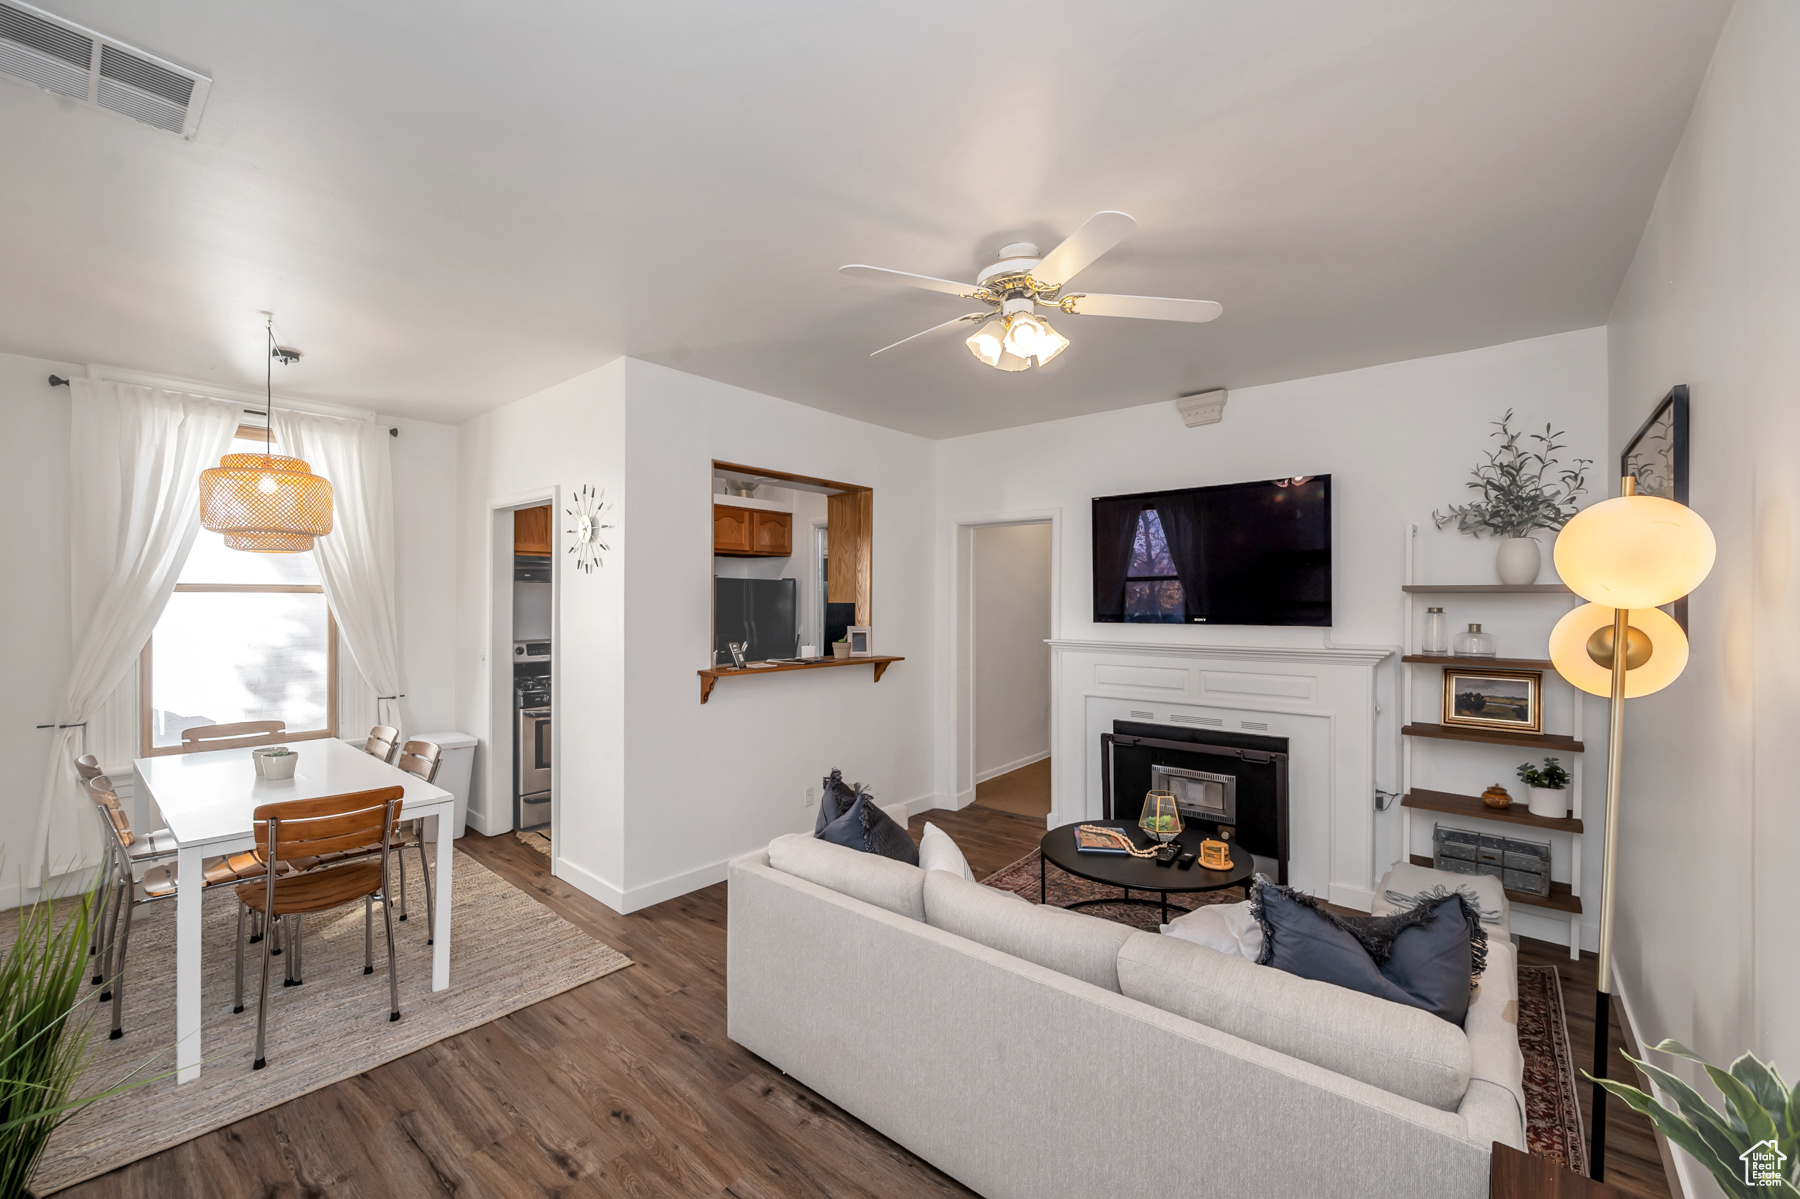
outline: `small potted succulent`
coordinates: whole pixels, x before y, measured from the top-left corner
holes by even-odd
[[[298,755],[286,747],[282,746],[270,750],[262,755],[263,776],[266,780],[279,781],[292,779],[296,768]]]
[[[1495,565],[1502,584],[1517,585],[1535,583],[1541,564],[1541,547],[1532,535],[1535,531],[1559,531],[1579,510],[1575,500],[1587,490],[1586,472],[1592,460],[1575,459],[1572,466],[1559,470],[1558,452],[1567,447],[1556,439],[1563,435],[1547,424],[1543,433],[1529,435],[1536,448],[1521,446],[1521,433],[1510,428],[1513,413],[1510,408],[1498,422],[1492,436],[1501,442],[1473,472],[1468,487],[1480,493],[1479,499],[1431,515],[1439,528],[1455,522],[1459,531],[1479,538],[1484,532],[1500,539]]]
[[[837,660],[847,660],[850,656],[851,646],[847,638],[833,643],[832,648],[833,657]]]
[[[1546,757],[1541,768],[1525,762],[1516,769],[1519,779],[1526,785],[1528,793],[1528,810],[1535,816],[1559,819],[1567,817],[1570,810],[1566,792],[1571,777],[1556,757]]]

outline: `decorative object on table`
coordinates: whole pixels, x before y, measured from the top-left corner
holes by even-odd
[[[815,645],[801,645],[798,657],[800,661],[810,661],[819,658],[818,647]]]
[[[324,477],[312,474],[310,465],[301,459],[272,454],[272,364],[279,359],[285,366],[301,358],[299,351],[277,345],[272,335],[272,315],[266,323],[268,359],[266,366],[265,449],[263,454],[226,454],[217,467],[202,471],[199,484],[202,528],[223,534],[226,548],[259,553],[294,553],[312,550],[316,538],[332,532],[332,486]]]
[[[1452,873],[1498,877],[1505,888],[1539,896],[1549,895],[1551,888],[1551,848],[1548,842],[1536,842],[1435,825],[1433,836],[1433,868]]]
[[[909,833],[881,810],[871,790],[856,782],[849,787],[850,803],[833,819],[825,821],[825,804],[821,805],[820,824],[816,827],[815,836],[830,843],[906,862],[917,867],[919,863],[919,852]],[[830,789],[839,802],[843,796],[841,772],[834,770],[827,781],[837,784]]]
[[[1474,471],[1468,487],[1480,493],[1480,499],[1432,513],[1438,528],[1454,522],[1460,532],[1478,537],[1485,533],[1501,539],[1495,565],[1501,583],[1514,586],[1534,583],[1541,566],[1541,548],[1532,533],[1559,530],[1577,513],[1576,499],[1587,490],[1586,471],[1592,460],[1575,459],[1572,466],[1558,471],[1557,453],[1567,447],[1556,439],[1563,435],[1547,424],[1544,433],[1529,435],[1536,449],[1521,446],[1521,434],[1509,428],[1513,413],[1510,408],[1498,422],[1492,436],[1501,442]]]
[[[1164,843],[1171,841],[1182,831],[1183,824],[1179,812],[1175,795],[1169,791],[1150,790],[1146,792],[1138,827]]]
[[[1546,757],[1541,768],[1528,763],[1521,764],[1517,769],[1518,778],[1526,785],[1528,793],[1528,808],[1533,815],[1549,818],[1560,819],[1568,816],[1570,807],[1566,791],[1571,776],[1556,757]]]
[[[852,625],[847,627],[844,640],[849,646],[848,656],[852,658],[873,656],[872,639],[872,627]]]
[[[747,642],[727,642],[727,649],[732,659],[733,668],[741,670],[746,667],[746,660],[744,652]]]
[[[1634,478],[1637,494],[1654,496],[1687,505],[1689,501],[1689,388],[1685,385],[1675,385],[1660,402],[1621,453],[1620,475]],[[1687,603],[1684,596],[1673,602],[1671,614],[1685,634],[1688,626]]]
[[[604,490],[596,491],[584,483],[575,491],[570,508],[564,509],[573,522],[568,530],[571,540],[567,552],[573,555],[574,566],[586,574],[603,565],[602,553],[610,551],[606,534],[615,527],[603,521],[612,505],[604,497]]]
[[[1481,623],[1470,623],[1464,631],[1457,634],[1454,640],[1454,654],[1459,657],[1488,657],[1497,655],[1497,646],[1492,635],[1484,632]]]
[[[1264,944],[1257,963],[1422,1009],[1460,1027],[1467,1013],[1473,983],[1486,969],[1487,936],[1477,911],[1457,892],[1390,916],[1342,916],[1327,911],[1317,898],[1274,884],[1260,875],[1251,893],[1251,913],[1264,933]]]
[[[1199,852],[1199,864],[1204,868],[1216,870],[1227,870],[1231,868],[1232,862],[1229,845],[1224,841],[1208,838],[1202,842]]]
[[[1441,720],[1444,725],[1542,735],[1541,691],[1542,671],[1485,670],[1481,671],[1446,668],[1443,673]]]
[[[286,747],[275,747],[257,759],[263,778],[269,781],[284,781],[293,779],[299,755]]]
[[[1484,805],[1492,809],[1503,810],[1509,809],[1513,803],[1513,798],[1503,785],[1495,784],[1485,789],[1480,796]]]
[[[1586,1076],[1648,1117],[1664,1135],[1706,1167],[1724,1194],[1743,1197],[1800,1195],[1800,1086],[1790,1090],[1775,1067],[1745,1052],[1727,1070],[1711,1064],[1679,1042],[1667,1038],[1649,1049],[1699,1063],[1726,1100],[1726,1110],[1717,1111],[1685,1081],[1663,1069],[1623,1055],[1677,1103],[1678,1111],[1635,1086]]]
[[[1422,630],[1420,652],[1429,655],[1447,655],[1450,650],[1450,645],[1447,620],[1442,607],[1428,607]]]
[[[1139,847],[1120,829],[1088,824],[1078,825],[1073,834],[1078,852],[1141,857],[1153,857],[1158,847]]]
[[[1717,544],[1706,522],[1689,508],[1670,499],[1636,494],[1636,480],[1628,474],[1621,480],[1621,495],[1589,507],[1565,525],[1554,547],[1555,566],[1568,588],[1590,602],[1566,614],[1551,631],[1550,658],[1563,678],[1586,692],[1610,695],[1607,784],[1597,972],[1594,1075],[1597,1089],[1605,1078],[1610,1010],[1618,824],[1623,770],[1624,700],[1660,689],[1679,675],[1687,659],[1687,639],[1679,624],[1656,608],[1686,596],[1710,574]],[[1599,1178],[1604,1170],[1605,1103],[1602,1090],[1594,1094],[1590,1164],[1591,1176]],[[1602,673],[1610,685],[1600,691]],[[1611,608],[1610,627],[1603,622]]]
[[[840,640],[832,644],[832,652],[834,660],[847,660],[851,657],[850,648],[850,643],[846,640]]]

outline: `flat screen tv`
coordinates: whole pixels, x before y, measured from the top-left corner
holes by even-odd
[[[1247,625],[1330,626],[1332,622],[1330,475],[1321,475],[1099,498],[1092,500],[1094,621],[1098,622],[1191,623]]]

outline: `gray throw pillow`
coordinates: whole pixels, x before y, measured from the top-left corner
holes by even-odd
[[[1259,879],[1253,890],[1251,911],[1264,931],[1265,943],[1258,961],[1300,976],[1334,984],[1425,1010],[1460,1027],[1466,1017],[1472,980],[1485,966],[1486,937],[1477,912],[1456,893],[1399,913],[1378,917],[1340,917],[1325,910],[1316,899]]]
[[[917,867],[919,863],[918,850],[909,833],[890,818],[877,804],[872,794],[859,788],[855,801],[841,816],[827,824],[815,835],[820,839],[850,848],[895,859]]]
[[[822,781],[822,792],[814,832],[814,836],[822,836],[825,828],[844,814],[855,802],[857,789],[844,782],[841,769],[834,769]]]

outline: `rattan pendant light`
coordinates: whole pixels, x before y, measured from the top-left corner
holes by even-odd
[[[270,321],[267,331],[268,352],[265,454],[225,454],[218,467],[203,471],[200,480],[201,523],[204,529],[222,534],[226,547],[256,553],[294,553],[312,550],[315,539],[332,531],[332,488],[328,480],[312,473],[309,463],[293,457],[272,454],[272,362],[277,353]]]

